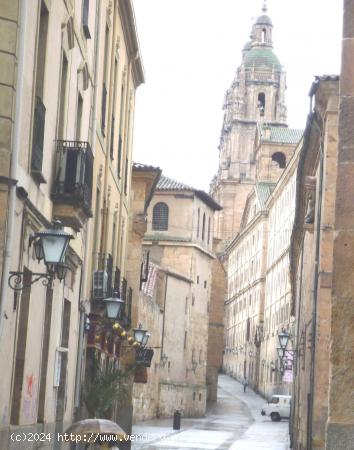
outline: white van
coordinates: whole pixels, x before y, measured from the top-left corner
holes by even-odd
[[[284,418],[287,419],[290,417],[290,413],[291,395],[273,395],[270,401],[264,405],[261,410],[261,415],[270,417],[272,421],[279,421]]]

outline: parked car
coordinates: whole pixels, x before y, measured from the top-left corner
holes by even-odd
[[[261,415],[270,417],[272,421],[279,421],[282,419],[288,419],[290,416],[291,395],[273,395],[268,403],[264,404],[261,410]]]

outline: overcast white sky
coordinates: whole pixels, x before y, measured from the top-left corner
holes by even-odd
[[[222,107],[225,92],[232,82],[235,72],[241,61],[241,49],[248,39],[254,19],[261,14],[262,0],[133,0],[143,61],[147,82],[137,90],[134,142],[134,161],[159,166],[165,175],[199,188],[208,191],[210,182],[218,167],[218,147],[223,114]],[[268,13],[274,24],[273,34],[274,50],[287,72],[287,91],[288,123],[290,127],[303,128],[309,108],[308,92],[315,75],[339,73],[340,65],[342,18],[342,0],[268,0]]]

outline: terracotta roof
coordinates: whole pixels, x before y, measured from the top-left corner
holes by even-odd
[[[327,81],[339,81],[339,75],[333,75],[324,74],[326,75],[316,76],[315,75],[315,80],[312,84],[308,95],[311,97],[315,94],[320,83],[320,82]]]
[[[196,189],[188,185],[173,179],[169,178],[165,176],[161,176],[156,188],[156,191],[191,191],[201,200],[210,207],[215,210],[221,210],[222,208],[211,196],[204,191]]]
[[[278,143],[293,144],[297,144],[300,140],[303,134],[303,129],[296,129],[285,127],[280,127],[270,126],[264,125],[261,134],[261,140],[266,141]],[[270,130],[270,135],[268,134]]]

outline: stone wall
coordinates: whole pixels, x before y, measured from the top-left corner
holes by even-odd
[[[212,266],[212,282],[210,299],[209,316],[208,339],[207,367],[206,370],[207,394],[207,401],[217,401],[217,392],[218,374],[222,367],[222,358],[224,343],[224,302],[226,294],[227,279],[225,270],[221,256],[213,261]]]
[[[331,316],[330,377],[329,406],[329,417],[327,425],[327,435],[326,450],[342,450],[352,448],[354,440],[354,414],[353,403],[354,379],[352,375],[354,368],[354,329],[353,325],[354,317],[354,303],[353,299],[354,285],[354,205],[353,201],[354,189],[354,165],[353,161],[354,139],[352,123],[354,116],[354,76],[352,63],[354,56],[354,0],[344,0],[344,12],[342,54],[342,62],[340,82],[339,125],[339,140],[337,162],[337,179],[335,195],[336,199],[334,236],[334,260]]]

